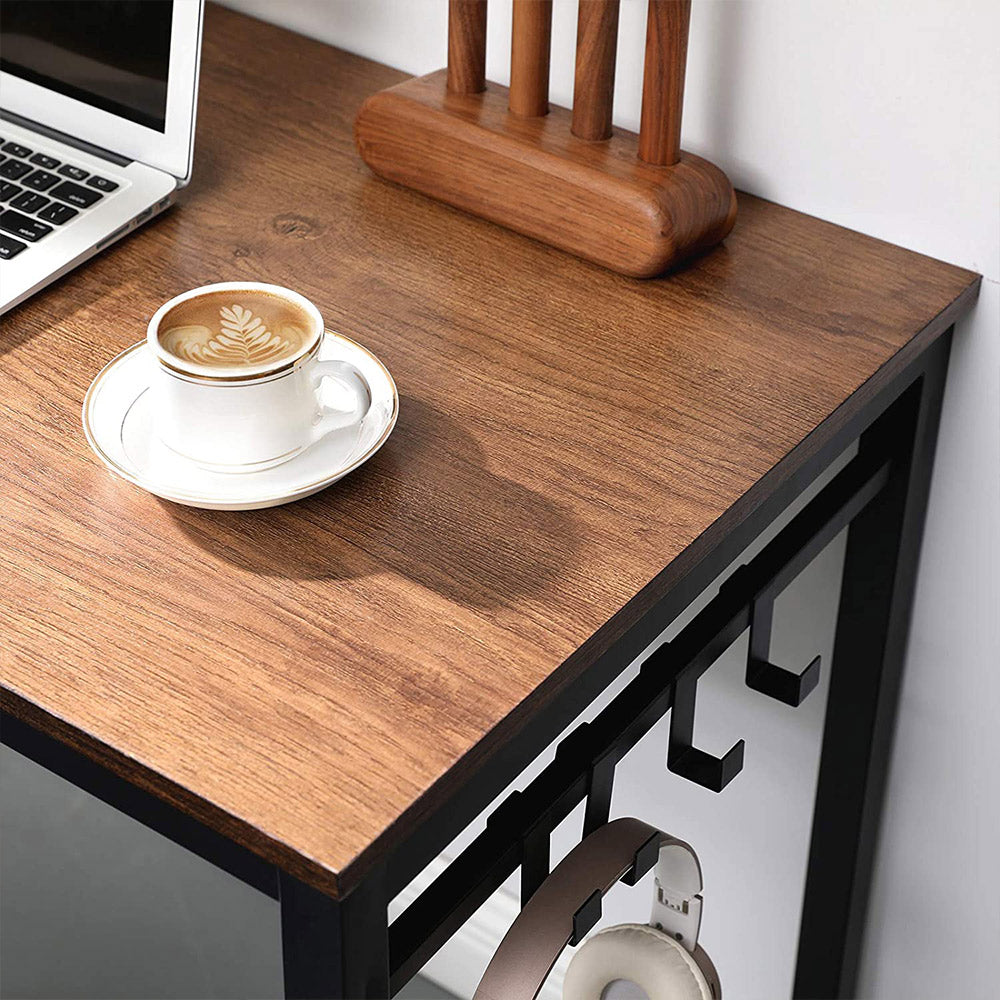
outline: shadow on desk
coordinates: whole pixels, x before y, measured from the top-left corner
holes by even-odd
[[[579,560],[580,540],[575,514],[551,499],[488,470],[480,444],[458,422],[422,400],[403,397],[397,427],[384,448],[365,465],[328,489],[295,504],[257,511],[225,512],[195,509],[160,501],[179,527],[194,542],[217,558],[254,573],[293,579],[355,578],[391,570],[457,603],[484,608],[503,603],[496,595],[505,595],[513,602],[545,588],[554,577],[570,573]]]

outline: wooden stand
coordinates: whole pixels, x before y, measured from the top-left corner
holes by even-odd
[[[641,125],[639,136],[611,125],[619,0],[580,0],[573,110],[547,105],[551,0],[514,0],[510,90],[485,81],[486,0],[449,0],[449,68],[374,94],[361,106],[354,132],[362,157],[377,174],[626,275],[650,278],[724,239],[735,221],[736,197],[727,176],[712,163],[679,150],[690,0],[649,0]]]

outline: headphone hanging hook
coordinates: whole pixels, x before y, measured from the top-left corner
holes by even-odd
[[[742,769],[744,761],[745,740],[739,739],[721,759],[693,746],[694,719],[697,677],[685,678],[681,675],[674,683],[674,695],[671,713],[667,765],[669,770],[712,791],[721,792]]]
[[[798,707],[817,686],[820,679],[821,656],[817,655],[799,674],[770,662],[770,651],[774,603],[777,594],[769,587],[752,598],[750,605],[750,625],[747,664],[745,679],[747,686],[792,707]],[[744,574],[746,567],[742,566],[730,577],[730,582],[737,580]]]

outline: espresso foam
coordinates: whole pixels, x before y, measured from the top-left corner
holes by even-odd
[[[298,305],[277,295],[253,290],[241,291],[214,291],[181,303],[169,310],[160,322],[158,332],[159,343],[165,351],[179,360],[210,368],[228,369],[269,365],[300,353],[312,337],[313,320],[310,314]]]

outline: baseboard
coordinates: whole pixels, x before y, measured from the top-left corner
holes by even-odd
[[[501,889],[488,899],[441,950],[420,971],[424,977],[452,993],[461,1000],[471,1000],[481,977],[504,935],[519,912],[519,899]],[[422,890],[447,867],[450,859],[439,857],[393,901],[389,916],[393,918],[414,900]],[[563,979],[572,954],[567,949],[560,958],[539,995],[540,1000],[561,1000]]]

